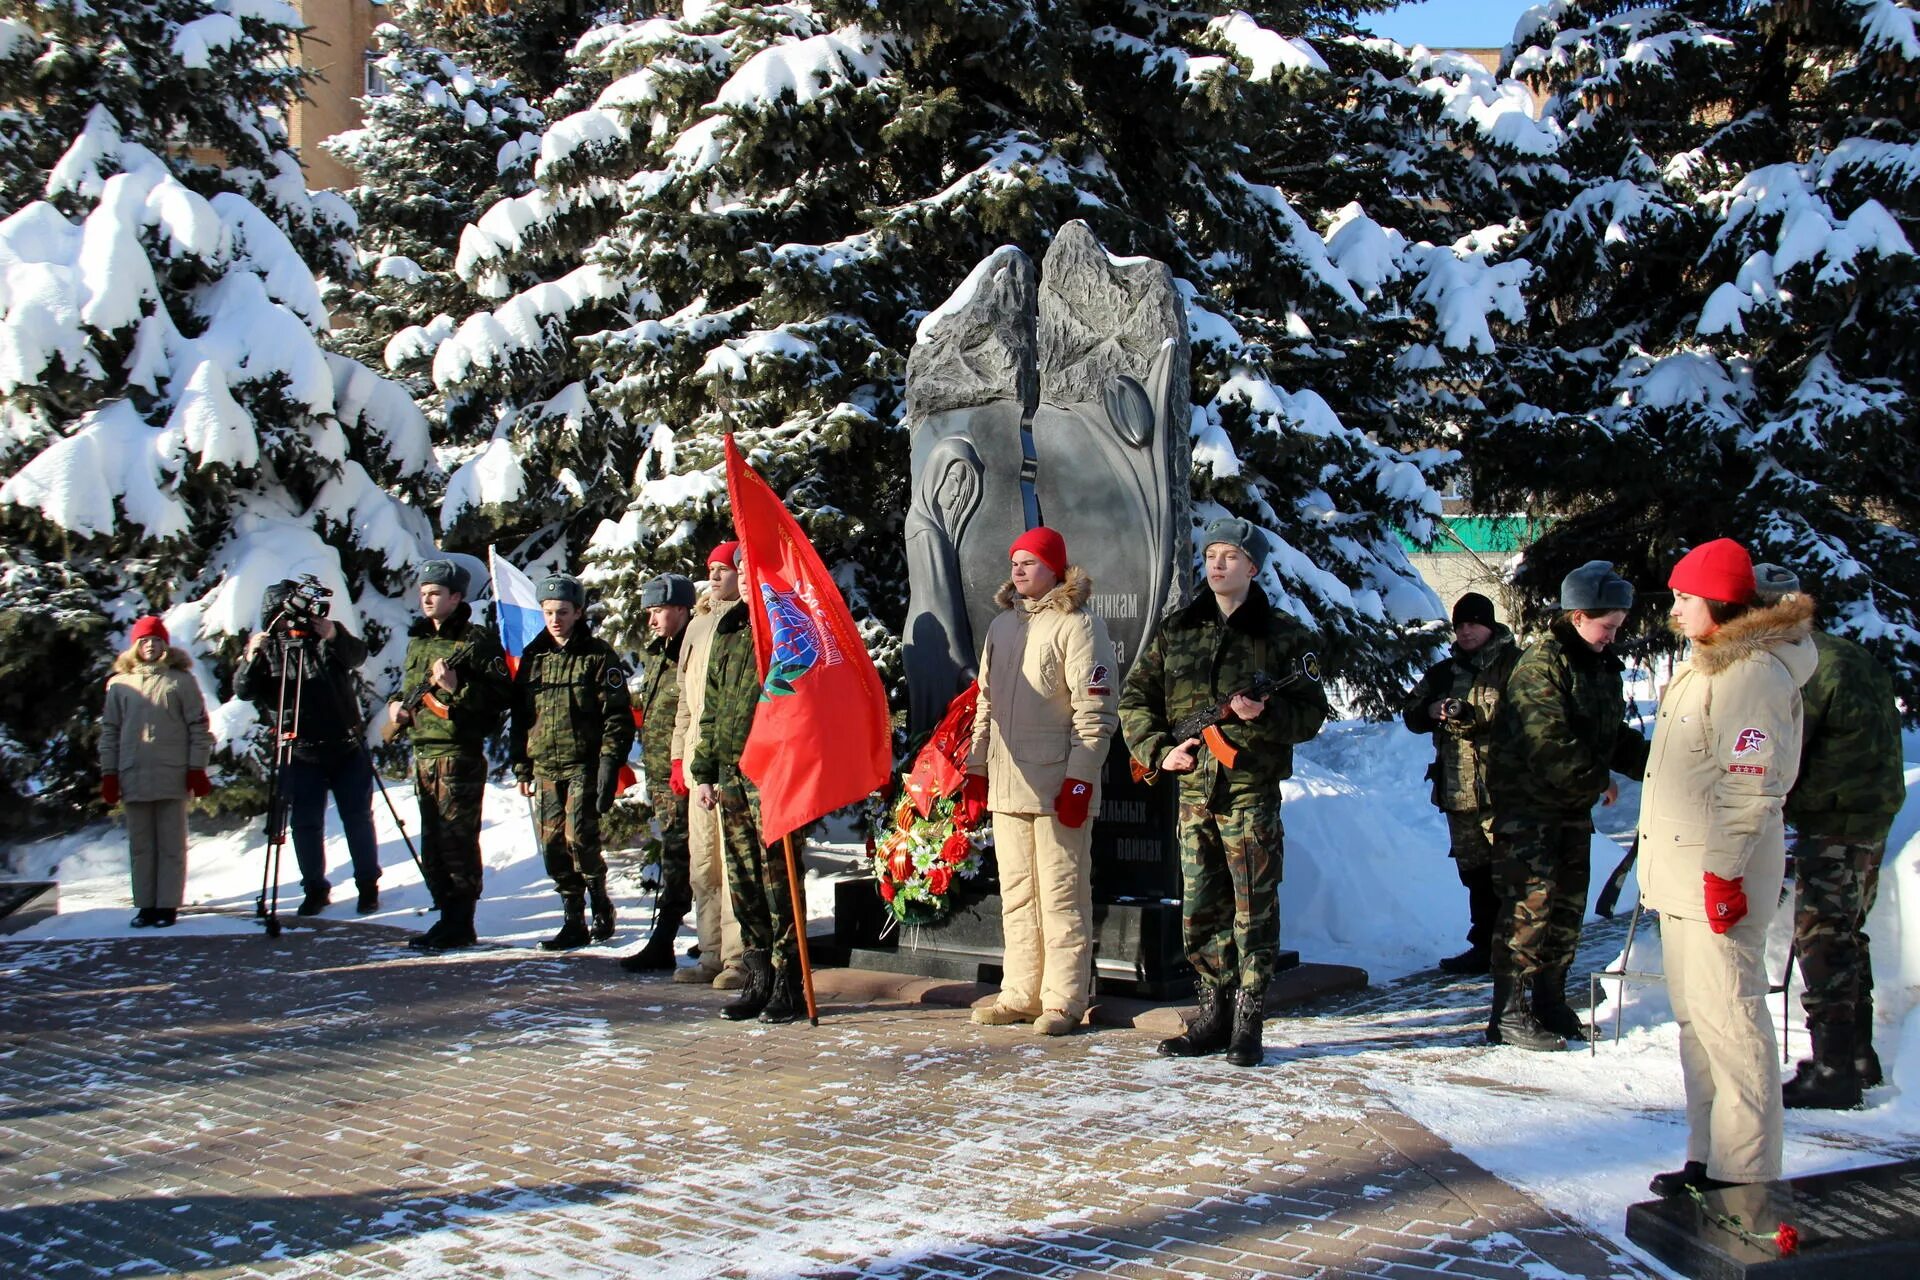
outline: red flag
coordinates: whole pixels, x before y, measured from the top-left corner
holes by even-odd
[[[928,817],[938,801],[960,789],[965,779],[965,765],[970,749],[978,696],[978,682],[974,681],[952,700],[947,711],[916,758],[908,778],[906,788],[915,809],[923,817]]]
[[[860,800],[885,784],[892,768],[891,737],[885,691],[838,588],[805,535],[770,487],[746,464],[729,433],[725,440],[728,488],[736,532],[743,549],[742,597],[747,601],[763,688],[739,767],[761,792],[761,836],[768,845],[827,813]]]

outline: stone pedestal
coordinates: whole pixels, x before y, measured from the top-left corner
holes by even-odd
[[[1680,1274],[1700,1280],[1863,1280],[1920,1274],[1920,1161],[1906,1161],[1705,1193],[1701,1202],[1687,1195],[1632,1205],[1627,1214],[1628,1239]],[[1797,1250],[1784,1256],[1771,1239],[1783,1222],[1798,1232]],[[1742,1230],[1727,1225],[1737,1216]],[[1758,1242],[1742,1232],[1766,1238]]]
[[[58,910],[58,886],[57,882],[25,881],[0,881],[0,935],[22,931],[54,916]]]

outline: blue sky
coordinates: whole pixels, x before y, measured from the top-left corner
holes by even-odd
[[[1435,48],[1499,48],[1507,42],[1519,17],[1538,0],[1423,0],[1370,16],[1361,23],[1377,33],[1407,44],[1420,43]]]

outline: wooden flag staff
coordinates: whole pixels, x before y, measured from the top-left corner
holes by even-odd
[[[795,921],[797,952],[809,1024],[817,1028],[819,1021],[811,969],[807,935],[807,917],[802,873],[790,834],[782,837],[782,841],[789,879],[790,894]]]

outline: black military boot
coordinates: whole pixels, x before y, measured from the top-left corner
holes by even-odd
[[[1164,1056],[1187,1057],[1207,1056],[1227,1049],[1232,1029],[1234,987],[1230,984],[1211,984],[1203,980],[1196,985],[1197,1013],[1181,1034],[1159,1042],[1157,1052]]]
[[[588,879],[587,886],[591,909],[591,939],[595,942],[604,942],[612,937],[616,928],[616,914],[614,904],[607,892],[605,875]]]
[[[1788,1109],[1853,1109],[1862,1102],[1862,1081],[1855,1067],[1855,1043],[1853,1026],[1841,1024],[1812,1026],[1813,1058],[1782,1088],[1782,1103]]]
[[[412,949],[426,951],[437,951],[443,948],[444,939],[449,935],[451,907],[442,910],[438,919],[424,932],[415,934],[407,939],[407,946]]]
[[[586,923],[584,893],[563,894],[564,917],[561,929],[553,938],[543,941],[539,945],[541,949],[551,951],[575,949],[588,945],[590,939]]]
[[[477,904],[473,898],[450,903],[442,910],[440,924],[445,929],[435,950],[455,950],[474,946],[478,941],[474,921],[474,917]]]
[[[1486,1034],[1487,1043],[1497,1045],[1504,1044],[1534,1051],[1558,1051],[1566,1049],[1566,1040],[1542,1026],[1527,1006],[1524,989],[1518,975],[1496,973],[1493,980],[1494,989],[1492,1012]]]
[[[747,974],[747,983],[736,999],[721,1008],[720,1015],[728,1020],[742,1021],[756,1018],[767,1005],[772,993],[773,972],[768,950],[747,950],[742,953],[742,962]]]
[[[1439,960],[1438,967],[1445,973],[1478,976],[1487,974],[1490,970],[1490,954],[1485,947],[1470,947],[1467,951]]]
[[[1533,976],[1531,1009],[1536,1020],[1546,1030],[1571,1042],[1586,1043],[1590,1037],[1578,1013],[1568,1004],[1565,996],[1566,968],[1543,969]]]
[[[769,998],[757,1017],[760,1022],[770,1024],[784,1024],[796,1020],[804,1010],[804,996],[796,957],[788,956],[786,963],[774,969]]]
[[[1229,1063],[1241,1067],[1255,1067],[1263,1062],[1262,1036],[1264,1013],[1264,988],[1256,989],[1241,987],[1234,993],[1230,1033],[1226,1056]]]
[[[1870,995],[1863,995],[1856,1005],[1854,1061],[1855,1070],[1863,1089],[1876,1088],[1884,1082],[1882,1066],[1873,1045],[1873,1005]]]
[[[634,973],[670,971],[676,968],[674,946],[678,931],[685,915],[685,910],[661,906],[651,935],[643,949],[619,960],[620,969]]]

